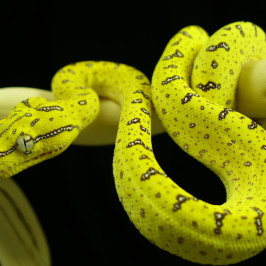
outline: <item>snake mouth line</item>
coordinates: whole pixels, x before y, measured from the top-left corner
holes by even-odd
[[[77,125],[70,125],[72,124],[65,126],[54,130],[45,134],[39,135],[33,139],[34,144],[38,143],[39,141],[57,136],[62,133],[67,131],[69,132],[75,129],[80,130],[80,127]],[[7,156],[17,150],[17,145],[13,145],[9,150],[4,151],[0,151],[0,158]],[[50,154],[50,151],[49,151],[37,156],[40,157],[41,157],[45,155]],[[35,156],[34,158],[30,158],[30,160],[36,160]],[[26,155],[30,154],[30,152],[24,154],[26,154]],[[57,149],[59,150],[62,148],[60,147]],[[28,160],[27,160],[23,162],[28,162]],[[63,144],[62,146],[64,146]]]
[[[38,160],[42,158],[47,155],[52,155],[53,153],[60,152],[58,151],[65,149],[63,148],[67,146],[67,144],[63,144],[63,145],[58,148],[57,148],[54,150],[50,150],[42,153],[34,157],[32,157],[20,163],[18,166],[22,164],[26,164],[31,162],[34,161]]]
[[[35,156],[30,156],[31,153],[27,153],[29,154],[25,155],[30,157],[25,160],[22,160],[22,161],[18,163],[13,165],[13,167],[11,167],[7,166],[7,169],[2,169],[1,163],[0,166],[0,177],[9,177],[12,175],[16,174],[21,171],[27,168],[45,160],[48,159],[55,157],[55,156],[64,151],[64,148],[66,148],[67,144],[64,144],[59,147],[54,149],[54,150],[43,151],[43,152]],[[15,145],[14,148],[13,147],[12,152],[16,150],[16,149]],[[1,157],[1,152],[0,154],[0,159]],[[43,158],[46,156],[47,156],[47,158]],[[6,163],[7,165],[10,163]]]

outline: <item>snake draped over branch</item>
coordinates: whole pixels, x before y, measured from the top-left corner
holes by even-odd
[[[52,81],[52,90],[57,100],[49,101],[39,97],[25,99],[12,110],[8,117],[0,121],[0,173],[2,178],[7,178],[35,164],[58,155],[66,149],[86,126],[96,118],[100,108],[99,95],[117,102],[122,108],[115,146],[113,169],[116,189],[120,200],[130,219],[136,227],[148,240],[162,249],[188,260],[203,264],[223,265],[236,263],[254,256],[266,247],[265,217],[266,207],[266,138],[263,116],[255,114],[253,120],[246,114],[239,112],[237,100],[237,87],[247,74],[243,74],[246,67],[252,69],[254,64],[266,58],[266,48],[265,33],[257,26],[249,22],[235,22],[223,27],[210,37],[200,26],[189,26],[182,29],[170,40],[156,66],[150,83],[146,76],[135,68],[122,64],[103,61],[84,61],[65,66],[56,73]],[[151,118],[153,114],[152,103],[162,124],[169,135],[182,149],[216,173],[224,184],[227,195],[226,202],[220,205],[213,205],[195,197],[176,184],[159,165],[154,156],[151,139]]]

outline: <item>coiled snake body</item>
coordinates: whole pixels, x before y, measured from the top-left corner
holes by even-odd
[[[99,108],[98,99],[92,88],[100,95],[117,101],[122,107],[113,163],[116,189],[119,197],[130,219],[141,233],[153,243],[163,249],[195,262],[221,265],[235,263],[253,256],[265,248],[266,244],[265,229],[266,194],[265,183],[266,142],[264,129],[251,119],[235,111],[235,90],[239,73],[243,65],[249,60],[257,60],[266,57],[265,35],[260,28],[250,23],[240,23],[228,24],[210,38],[201,27],[192,26],[184,28],[171,39],[155,69],[152,80],[152,90],[148,80],[142,73],[131,67],[121,64],[88,61],[66,66],[56,73],[52,83],[54,93],[60,100],[52,103],[39,98],[30,99],[19,104],[8,117],[2,121],[0,135],[4,142],[1,146],[0,158],[1,162],[0,171],[3,177],[8,177],[42,160],[53,157],[64,150],[84,127],[95,118]],[[151,96],[157,113],[168,133],[184,150],[207,166],[219,176],[225,185],[227,193],[227,201],[221,205],[213,205],[196,198],[174,183],[161,168],[154,157],[151,140]]]
[[[152,83],[152,89],[153,103],[162,122],[171,137],[187,152],[195,158],[203,163],[218,175],[225,185],[227,194],[227,200],[224,204],[217,206],[196,199],[191,195],[179,188],[171,189],[171,198],[166,191],[169,207],[164,206],[163,210],[168,210],[168,218],[172,212],[170,220],[165,229],[169,233],[162,243],[161,247],[196,262],[216,264],[227,264],[237,262],[251,256],[265,248],[266,241],[264,232],[266,199],[265,188],[265,130],[256,123],[242,114],[234,111],[235,103],[235,92],[238,76],[243,64],[249,61],[264,58],[266,54],[265,33],[258,27],[250,23],[233,23],[221,29],[209,39],[204,31],[197,27],[188,27],[180,31],[168,44],[154,72]],[[191,72],[191,78],[192,90],[189,81]],[[171,228],[176,228],[175,235]],[[160,222],[159,226],[164,224]]]

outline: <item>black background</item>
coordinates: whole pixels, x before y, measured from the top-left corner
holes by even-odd
[[[242,20],[252,21],[266,30],[266,22],[263,1],[224,1],[164,1],[150,2],[122,1],[119,5],[114,1],[52,1],[51,5],[42,1],[9,1],[0,7],[0,87],[11,86],[25,86],[49,89],[52,76],[61,67],[72,62],[87,60],[106,60],[124,63],[138,68],[151,78],[153,70],[168,40],[178,31],[185,26],[194,24],[202,26],[211,34],[221,27],[231,22]],[[171,255],[155,247],[140,235],[131,223],[118,200],[113,181],[112,166],[113,146],[99,147],[83,147],[71,146],[63,155],[26,170],[14,177],[29,198],[43,226],[50,245],[53,265],[108,265],[114,263],[120,265],[192,265],[192,263]],[[218,178],[212,173],[178,148],[165,133],[153,138],[154,150],[160,164],[173,179],[194,195],[211,203],[221,203],[225,201],[225,191]],[[266,258],[266,253],[262,251],[260,255],[241,263],[241,265],[253,265]]]

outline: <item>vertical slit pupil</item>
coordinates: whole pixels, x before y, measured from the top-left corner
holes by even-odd
[[[26,152],[28,152],[27,147],[27,143],[26,139],[22,140],[24,141],[24,145],[26,150]]]

